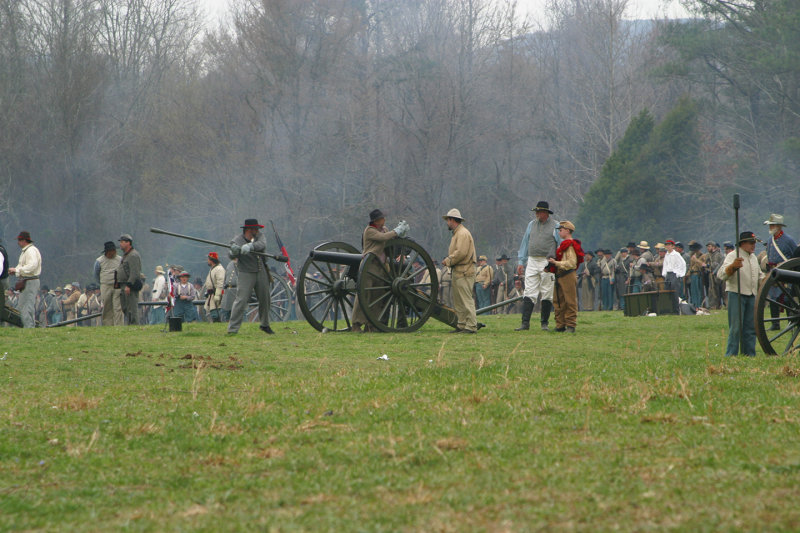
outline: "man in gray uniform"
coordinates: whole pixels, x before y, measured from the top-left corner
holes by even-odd
[[[131,234],[124,234],[119,238],[120,248],[124,254],[116,270],[115,288],[119,290],[119,298],[123,313],[128,325],[139,325],[139,313],[138,309],[139,293],[143,285],[140,277],[141,271],[141,258],[139,252],[133,247]]]
[[[247,309],[250,296],[254,290],[257,298],[261,330],[268,334],[274,334],[269,323],[270,295],[270,278],[263,258],[251,252],[266,252],[266,236],[258,230],[263,228],[256,219],[247,219],[242,227],[243,232],[232,239],[229,255],[231,259],[238,259],[238,271],[237,294],[232,307],[230,320],[227,332],[231,335],[238,333],[240,327]]]
[[[560,243],[557,228],[557,223],[549,216],[554,213],[549,209],[549,204],[545,201],[539,201],[533,210],[536,218],[529,223],[519,249],[518,254],[519,263],[518,275],[525,275],[525,284],[521,325],[516,331],[528,330],[531,316],[537,299],[541,295],[541,330],[549,331],[548,322],[553,306],[552,302],[554,281],[554,274],[546,270],[549,266],[548,258],[555,257],[556,249]]]

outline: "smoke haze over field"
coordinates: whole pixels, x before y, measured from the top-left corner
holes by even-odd
[[[618,247],[631,240],[733,240],[732,193],[742,193],[742,226],[765,235],[763,223],[772,211],[785,214],[790,233],[799,234],[797,171],[800,160],[800,71],[792,60],[800,50],[795,3],[730,14],[724,2],[704,1],[721,12],[691,21],[630,20],[660,13],[661,2],[554,0],[524,3],[534,18],[551,22],[528,28],[502,4],[483,0],[284,0],[280,2],[236,2],[251,6],[212,30],[197,8],[218,10],[218,5],[191,0],[121,0],[69,1],[0,0],[0,229],[8,246],[20,229],[30,230],[44,256],[46,284],[88,280],[103,242],[131,232],[149,275],[157,264],[179,263],[204,276],[207,247],[149,233],[150,226],[218,241],[229,241],[245,218],[272,219],[295,262],[302,262],[310,248],[323,240],[343,240],[357,245],[369,211],[377,207],[387,212],[389,225],[406,218],[413,236],[437,259],[445,254],[449,236],[440,216],[453,206],[464,212],[481,254],[514,256],[535,202],[548,199],[558,218],[576,220],[592,190],[602,184],[611,210],[621,198],[641,198],[642,214],[625,221],[624,242],[587,242],[588,247]],[[603,173],[631,122],[645,109],[654,120],[653,136],[642,141],[636,158]],[[658,189],[643,196],[641,189],[658,179]],[[670,117],[686,101],[680,125]],[[640,235],[647,226],[660,230]],[[11,245],[12,263],[19,252]]]

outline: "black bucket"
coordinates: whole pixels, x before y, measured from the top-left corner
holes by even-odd
[[[182,331],[182,327],[183,319],[182,317],[168,317],[169,329],[170,332],[178,332]]]

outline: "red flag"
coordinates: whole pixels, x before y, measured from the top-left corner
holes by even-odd
[[[174,306],[175,300],[175,294],[173,274],[172,275],[171,269],[168,269],[166,279],[167,279],[168,289],[166,298],[167,304],[165,308],[166,313],[169,313]]]
[[[287,250],[280,238],[275,228],[274,224],[272,220],[269,220],[272,226],[276,241],[281,252],[281,254],[287,258],[287,261],[284,265],[285,270],[290,282],[293,288],[296,284],[296,279],[289,260],[289,255]]]

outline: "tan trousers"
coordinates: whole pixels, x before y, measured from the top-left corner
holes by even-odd
[[[119,296],[119,291],[114,289],[113,284],[101,284],[100,288],[101,292],[101,301],[103,305],[102,326],[119,326],[124,325],[124,317]]]
[[[568,274],[556,278],[555,282],[554,299],[553,301],[555,310],[556,328],[561,329],[567,327],[576,327],[577,321],[577,279],[576,272],[573,271]]]
[[[470,331],[477,331],[477,324],[475,304],[473,297],[473,287],[475,283],[475,275],[465,277],[462,273],[453,272],[452,283],[452,294],[454,309],[458,318],[458,328]]]

